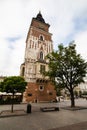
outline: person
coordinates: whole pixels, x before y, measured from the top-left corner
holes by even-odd
[[[58,96],[56,96],[56,102],[60,101],[59,100]]]

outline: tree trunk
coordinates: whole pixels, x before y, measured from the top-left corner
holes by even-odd
[[[11,111],[13,114],[13,110],[14,100],[14,94],[13,92],[12,99]]]
[[[73,89],[72,88],[70,92],[71,96],[71,107],[75,107],[75,102]]]

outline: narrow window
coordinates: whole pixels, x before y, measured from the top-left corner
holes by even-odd
[[[43,36],[40,36],[40,40],[43,41]]]
[[[43,52],[40,52],[40,60],[43,60]]]
[[[25,67],[22,68],[22,72],[21,76],[24,76],[25,68]]]
[[[40,71],[41,73],[45,72],[45,65],[40,65]]]

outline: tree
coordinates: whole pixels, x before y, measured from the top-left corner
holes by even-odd
[[[11,112],[13,112],[13,107],[14,101],[13,103],[15,93],[18,92],[23,93],[25,89],[25,87],[27,83],[25,82],[23,77],[17,76],[13,76],[5,78],[3,82],[1,82],[0,87],[0,91],[10,93],[12,93],[12,100],[13,98],[12,103]]]
[[[53,82],[56,86],[61,88],[65,88],[69,91],[71,98],[71,107],[75,107],[74,92],[75,91],[73,91],[76,86],[82,82],[84,82],[84,77],[86,76],[87,70],[87,62],[82,58],[80,54],[77,54],[76,49],[75,50],[76,46],[76,45],[72,43],[73,44],[68,44],[70,45],[66,47],[65,48],[63,44],[61,44],[58,46],[58,50],[53,52],[52,53],[47,55],[47,59],[49,60],[49,71],[44,74],[48,75]]]

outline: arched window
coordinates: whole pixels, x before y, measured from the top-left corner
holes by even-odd
[[[22,69],[21,77],[22,76],[24,76],[25,68],[24,66]]]
[[[40,39],[42,42],[43,40],[43,36],[41,34]]]
[[[43,60],[43,52],[41,50],[40,55],[40,60]]]
[[[44,91],[44,86],[40,85],[42,86],[39,86],[39,90],[42,91]]]

